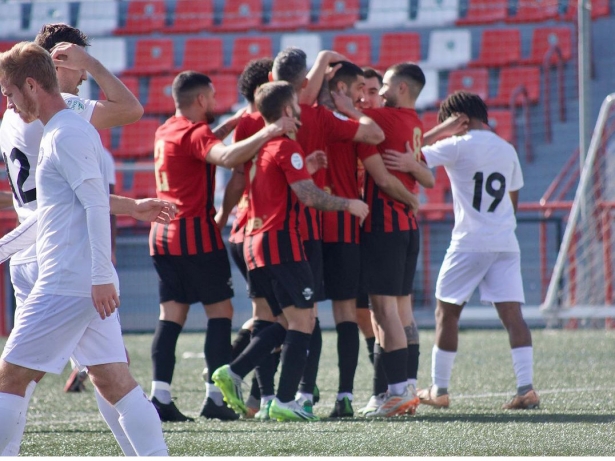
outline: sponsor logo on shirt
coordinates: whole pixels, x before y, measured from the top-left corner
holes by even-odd
[[[300,170],[303,168],[303,158],[301,154],[297,153],[293,153],[291,157],[291,163],[292,165],[295,169]]]
[[[310,300],[312,298],[313,294],[313,292],[311,288],[307,287],[303,290],[302,294],[306,300]]]
[[[66,101],[67,107],[75,112],[80,113],[84,111],[85,109],[85,105],[81,100],[77,99],[70,99]]]

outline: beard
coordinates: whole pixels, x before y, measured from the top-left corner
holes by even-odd
[[[394,108],[397,107],[397,102],[395,98],[384,99],[384,107]]]
[[[209,111],[207,111],[205,115],[207,124],[212,124],[214,123],[216,118],[213,112]]]
[[[23,121],[27,123],[30,123],[38,118],[37,109],[35,101],[29,95],[23,94],[23,102],[22,107],[18,108],[17,109],[18,114]]]

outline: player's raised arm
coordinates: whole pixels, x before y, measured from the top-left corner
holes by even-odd
[[[299,101],[302,104],[312,105],[316,101],[326,76],[329,66],[333,63],[341,61],[347,61],[348,59],[341,54],[330,50],[322,50],[319,53],[312,67],[306,77],[307,83],[300,96]]]
[[[381,128],[372,119],[355,108],[354,101],[342,91],[333,91],[331,93],[334,104],[339,112],[359,122],[359,128],[354,136],[353,141],[371,144],[379,144],[384,141],[385,135]]]

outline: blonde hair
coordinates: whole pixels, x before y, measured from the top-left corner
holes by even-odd
[[[32,78],[48,93],[59,91],[59,86],[57,78],[56,71],[53,61],[49,53],[45,49],[33,42],[22,42],[15,45],[9,50],[0,54],[0,77],[9,83],[14,85],[21,89],[27,78]]]

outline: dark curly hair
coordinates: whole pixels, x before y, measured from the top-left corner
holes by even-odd
[[[269,58],[263,58],[250,61],[245,67],[238,81],[238,88],[240,93],[249,103],[253,104],[255,100],[255,92],[258,87],[268,82],[268,76],[272,69],[273,65],[273,59]]]
[[[448,96],[441,104],[438,115],[438,120],[440,123],[444,121],[450,116],[456,113],[462,113],[466,115],[470,118],[481,120],[483,123],[488,124],[488,111],[485,102],[476,94],[464,91],[458,91]]]

